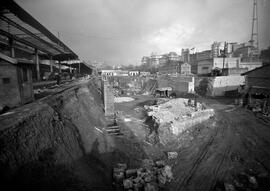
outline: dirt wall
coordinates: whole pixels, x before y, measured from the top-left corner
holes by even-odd
[[[0,117],[0,144],[1,148],[0,153],[0,163],[1,179],[14,189],[20,188],[30,190],[82,190],[91,188],[94,185],[99,185],[104,190],[110,190],[110,184],[102,184],[110,181],[106,164],[101,158],[102,153],[107,153],[111,152],[113,143],[108,136],[104,135],[100,129],[104,126],[105,121],[103,109],[103,103],[95,85],[92,82],[88,81],[69,88],[62,92],[34,103],[16,109],[9,114]]]

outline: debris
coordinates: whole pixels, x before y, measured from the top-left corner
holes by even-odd
[[[130,190],[137,191],[141,190],[154,191],[158,191],[160,187],[161,188],[168,182],[170,182],[173,178],[171,167],[165,164],[164,160],[159,160],[155,162],[153,160],[149,159],[145,159],[141,162],[143,167],[136,169],[127,169],[127,165],[125,164],[119,163],[115,169],[114,167],[114,183],[116,186],[116,188],[120,188],[121,191],[124,186],[125,191],[126,190]]]
[[[155,163],[157,167],[164,167],[165,166],[165,162],[162,160],[158,160],[160,161],[156,161]]]
[[[137,173],[137,169],[128,169],[128,171],[127,169],[125,173],[127,178],[132,177],[132,176],[136,177]]]
[[[235,191],[235,188],[232,184],[224,183],[225,191]]]
[[[131,179],[127,179],[123,180],[123,183],[124,189],[131,189],[133,187],[133,183]]]
[[[150,159],[144,159],[142,162],[142,167],[148,169],[152,169],[153,166],[154,168],[154,161]]]
[[[165,177],[167,178],[168,182],[169,182],[173,179],[173,175],[171,169],[171,167],[167,165],[164,167],[164,168],[163,172],[162,172]]]
[[[168,155],[168,159],[174,159],[178,157],[178,153],[176,152],[168,152],[167,155]]]

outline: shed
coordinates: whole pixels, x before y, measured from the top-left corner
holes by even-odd
[[[32,75],[31,66],[33,63],[32,61],[12,58],[1,53],[0,54],[0,106],[5,107],[3,106],[13,107],[29,102],[33,101],[34,100],[34,96],[32,79]]]

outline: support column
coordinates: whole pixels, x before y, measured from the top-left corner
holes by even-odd
[[[38,51],[39,50],[35,49],[35,61],[37,73],[37,81],[40,81],[40,71],[39,58]]]
[[[79,76],[81,72],[81,62],[79,62]]]
[[[60,75],[61,73],[61,65],[60,61],[58,61],[59,73]]]
[[[11,38],[9,38],[10,54],[10,55],[13,59],[15,57],[15,53],[14,44],[14,40]]]
[[[50,71],[52,74],[53,70],[53,63],[52,56],[50,56]]]

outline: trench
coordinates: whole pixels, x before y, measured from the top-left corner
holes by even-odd
[[[3,187],[9,188],[9,190],[113,190],[112,169],[117,163],[122,162],[127,164],[131,167],[137,167],[142,159],[147,157],[139,143],[135,145],[126,138],[109,135],[103,128],[107,126],[103,108],[103,102],[99,92],[100,88],[97,82],[91,81],[87,81],[61,92],[16,109],[8,115],[0,116],[0,122],[1,126],[0,131],[0,176]]]

